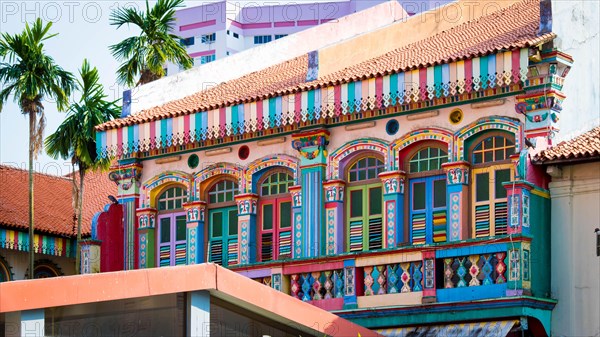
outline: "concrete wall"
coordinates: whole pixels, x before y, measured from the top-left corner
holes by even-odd
[[[600,2],[580,0],[574,1],[552,0],[552,30],[559,36],[554,41],[555,47],[562,51],[571,55],[574,59],[574,64],[564,83],[563,91],[567,97],[564,101],[559,123],[560,131],[556,137],[556,142],[570,139],[600,124],[600,84],[598,74],[600,74]]]
[[[551,214],[552,296],[559,301],[552,315],[552,336],[600,336],[600,257],[596,256],[596,236],[593,229],[600,227],[600,162],[562,167],[562,177],[554,178],[550,185],[552,209]]]

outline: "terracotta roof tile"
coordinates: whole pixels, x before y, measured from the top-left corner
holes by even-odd
[[[35,231],[64,236],[74,236],[74,213],[72,198],[72,179],[65,177],[34,173],[34,211]],[[24,230],[28,230],[28,171],[0,165],[0,226],[9,227]],[[102,210],[109,201],[106,197],[110,194],[116,195],[117,191],[116,185],[108,179],[108,174],[91,172],[85,175],[84,200],[82,231],[84,235],[89,234],[91,230],[91,222],[94,214]]]
[[[600,159],[600,126],[599,126],[579,136],[567,141],[564,141],[546,150],[542,151],[534,157],[534,162],[541,164],[564,161],[572,161],[594,159]]]
[[[420,41],[318,79],[311,82],[305,83],[309,56],[305,55],[224,83],[181,99],[175,100],[159,106],[145,110],[125,118],[116,120],[97,126],[97,130],[104,130],[213,109],[219,107],[300,91],[397,72],[470,58],[501,51],[536,45],[554,38],[554,33],[537,36],[540,17],[539,0],[525,0],[504,9],[457,26]]]

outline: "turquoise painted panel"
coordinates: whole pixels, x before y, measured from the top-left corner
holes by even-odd
[[[502,284],[486,285],[445,289],[437,289],[436,293],[437,301],[438,303],[447,302],[458,302],[505,297],[506,295],[507,283]]]
[[[496,243],[498,244],[474,245],[470,246],[460,247],[436,251],[436,258],[443,258],[450,257],[463,256],[483,254],[487,254],[499,252],[507,252],[507,244],[503,243]]]

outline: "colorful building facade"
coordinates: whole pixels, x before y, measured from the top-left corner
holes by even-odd
[[[460,1],[441,8],[430,19],[422,15],[297,58],[97,127],[98,155],[119,158],[110,178],[119,184],[119,198],[124,207],[124,264],[130,269],[213,262],[388,336],[400,336],[419,329],[504,336],[524,332],[537,336],[550,335],[552,310],[557,302],[550,295],[550,204],[547,173],[530,163],[529,154],[550,145],[563,102],[562,85],[573,59],[553,47],[550,3],[543,0],[505,1],[494,10],[476,7],[468,20],[440,25],[435,15],[465,9],[471,5]],[[366,44],[380,48],[379,56],[362,59],[354,52]],[[424,38],[408,32],[433,31]]]

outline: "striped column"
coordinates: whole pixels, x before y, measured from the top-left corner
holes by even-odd
[[[206,250],[204,245],[205,241],[204,233],[206,232],[205,227],[206,202],[202,201],[196,201],[194,202],[186,203],[183,205],[186,213],[187,229],[187,265],[199,264],[206,261],[204,254]]]
[[[116,183],[118,187],[118,197],[119,203],[123,205],[124,213],[123,219],[124,237],[124,270],[129,270],[134,269],[139,265],[138,256],[138,226],[136,226],[136,208],[138,204],[140,195],[140,190],[139,190],[141,174],[143,166],[141,163],[133,162],[119,162],[118,166],[112,168],[109,174],[109,179]]]
[[[323,183],[325,193],[325,206],[326,228],[326,233],[325,237],[326,243],[326,255],[336,255],[343,252],[344,229],[343,225],[344,213],[343,203],[344,197],[345,181],[341,180],[333,180]]]
[[[137,209],[138,224],[139,250],[139,269],[156,267],[155,261],[156,241],[155,237],[156,219],[157,210],[153,208],[144,208],[142,209]]]
[[[252,263],[257,260],[257,247],[256,238],[257,234],[256,227],[257,225],[256,220],[257,210],[258,194],[249,193],[247,194],[238,194],[235,198],[238,208],[238,261],[239,265],[244,265]]]
[[[469,222],[468,218],[469,200],[469,191],[468,186],[469,182],[470,164],[467,162],[461,161],[442,164],[442,167],[446,173],[447,177],[447,220],[447,240],[450,242],[464,240],[469,238]]]
[[[384,248],[392,248],[397,246],[405,241],[403,226],[405,216],[404,212],[405,172],[401,171],[380,172],[379,177],[382,181],[384,189],[384,210],[383,214],[384,218]]]

